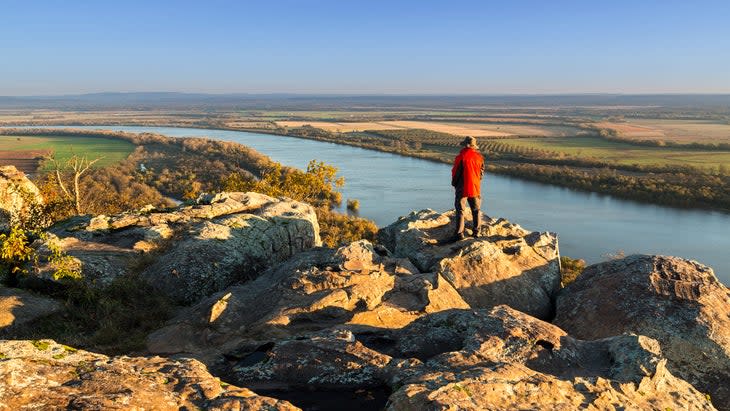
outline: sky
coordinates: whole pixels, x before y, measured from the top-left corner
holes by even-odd
[[[690,93],[730,93],[730,1],[618,0],[409,1],[379,0],[143,1],[5,0],[0,3],[0,95],[49,95],[120,91],[166,91],[222,93],[438,94]]]

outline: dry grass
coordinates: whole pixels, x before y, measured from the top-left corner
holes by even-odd
[[[471,135],[476,137],[499,138],[515,136],[534,136],[555,137],[572,136],[580,134],[581,130],[574,127],[564,126],[544,125],[537,122],[533,124],[489,123],[437,121],[393,121],[359,122],[306,121],[277,121],[278,125],[290,127],[300,127],[306,125],[333,132],[360,132],[370,130],[376,131],[389,130],[420,129],[461,136]],[[489,118],[493,120],[499,120],[498,118]],[[514,121],[505,118],[501,120]]]
[[[301,127],[307,125],[317,128],[333,132],[357,132],[369,130],[392,130],[406,128],[393,125],[388,125],[387,122],[340,122],[318,121],[277,121],[276,123],[281,126],[292,127]]]
[[[486,128],[494,125],[476,124],[445,123],[422,121],[386,121],[380,123],[383,124],[408,129],[424,129],[433,131],[461,136],[471,135],[477,137],[503,137],[515,135],[512,133],[501,131],[497,131],[495,126],[493,129]]]
[[[597,124],[598,126],[616,130],[621,137],[642,140],[657,140],[672,141],[684,144],[695,143],[730,143],[730,124],[723,124],[715,122],[695,120],[635,119],[631,119],[624,123],[603,122]]]

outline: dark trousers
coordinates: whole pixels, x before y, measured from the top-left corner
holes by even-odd
[[[457,229],[456,233],[459,234],[464,232],[464,225],[465,221],[464,214],[467,202],[472,213],[472,225],[474,233],[478,233],[480,226],[480,213],[481,197],[462,197],[457,191],[455,199],[455,204],[457,223]]]

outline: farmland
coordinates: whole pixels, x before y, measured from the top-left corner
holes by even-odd
[[[623,142],[611,141],[597,137],[583,137],[553,138],[547,137],[545,138],[524,138],[504,139],[499,142],[514,148],[521,148],[545,151],[556,157],[565,155],[583,158],[588,157],[618,164],[629,165],[635,164],[642,165],[687,165],[707,169],[713,169],[721,166],[730,167],[730,152],[720,151],[693,150],[689,149],[672,147],[645,147]]]
[[[730,123],[726,122],[695,120],[649,119],[630,119],[624,122],[601,122],[596,124],[597,126],[615,131],[619,137],[638,140],[670,141],[682,144],[689,144],[694,143],[709,144],[730,143]]]
[[[308,121],[276,121],[277,125],[287,127],[301,127],[307,125],[328,131],[341,133],[350,132],[417,129],[451,134],[457,136],[469,136],[495,138],[515,136],[565,136],[581,134],[587,132],[576,127],[547,125],[538,122],[532,123],[516,123],[516,119],[491,118],[485,122],[415,121],[382,121],[360,122]]]
[[[65,161],[75,155],[91,159],[101,157],[103,158],[95,165],[101,167],[113,164],[125,159],[133,151],[134,147],[131,143],[122,140],[91,137],[59,136],[48,135],[40,136],[26,136],[0,135],[0,163],[15,165],[27,172],[33,172],[40,167],[49,167],[51,164],[44,164],[43,159],[51,155],[60,162]]]

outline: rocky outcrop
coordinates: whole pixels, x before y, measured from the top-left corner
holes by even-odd
[[[289,400],[298,406],[403,410],[456,409],[474,410],[493,409],[714,409],[710,397],[722,409],[727,372],[729,293],[705,266],[675,258],[638,256],[590,267],[569,287],[561,291],[558,243],[555,234],[530,232],[503,219],[486,219],[480,237],[450,243],[454,213],[414,212],[380,231],[380,245],[360,240],[335,250],[320,247],[316,217],[308,205],[251,193],[229,193],[201,198],[194,204],[163,211],[147,210],[110,217],[77,218],[55,228],[40,251],[49,252],[53,244],[73,255],[89,281],[109,282],[116,276],[134,272],[168,295],[191,304],[147,338],[148,351],[179,359],[110,357],[76,350],[48,341],[0,342],[0,407],[21,407],[34,402],[45,408],[126,408],[293,409],[293,405],[251,392]],[[207,369],[227,382],[247,389],[227,386],[209,375]],[[540,320],[554,318],[557,297],[556,325]]]
[[[210,375],[203,364],[192,359],[171,360],[158,357],[110,357],[74,349],[49,340],[27,341],[0,341],[0,409],[6,410],[29,409],[143,409],[166,410],[195,409],[220,410],[262,409],[275,410],[299,410],[288,402],[257,395],[249,390],[229,385]]]
[[[16,223],[29,208],[34,203],[41,203],[42,199],[38,188],[26,177],[24,173],[16,169],[16,166],[0,166],[0,232],[9,230],[12,224]]]
[[[390,397],[390,410],[440,409],[450,404],[460,409],[592,409],[713,409],[704,395],[667,371],[658,343],[650,338],[634,335],[612,337],[596,341],[582,341],[567,335],[565,331],[505,306],[500,306],[488,311],[453,310],[434,314],[419,319],[395,334],[395,349],[402,355],[416,356],[423,360],[426,371],[404,382],[403,386]]]
[[[632,335],[613,337],[597,341],[583,341],[572,338],[559,328],[504,306],[499,306],[489,310],[451,310],[427,315],[400,329],[380,333],[377,340],[344,329],[304,337],[280,340],[247,351],[243,350],[229,354],[234,363],[225,374],[233,381],[242,385],[285,384],[290,387],[364,387],[390,386],[395,392],[390,396],[388,410],[422,410],[455,407],[459,409],[576,409],[583,408],[606,409],[618,408],[639,409],[714,409],[706,397],[690,385],[667,371],[658,343],[647,337]]]
[[[441,214],[431,210],[422,210],[401,218],[390,226],[380,229],[379,240],[398,257],[409,258],[422,272],[434,272],[446,279],[472,308],[489,308],[503,303],[539,318],[548,319],[553,315],[553,300],[560,287],[560,273],[558,242],[556,234],[530,232],[503,219],[486,219],[479,239],[470,239],[454,243],[447,242],[454,232],[454,212]]]
[[[239,281],[255,278],[261,271],[307,249],[320,245],[319,228],[314,209],[306,204],[286,199],[277,199],[257,193],[224,193],[213,196],[203,196],[191,205],[185,205],[169,210],[146,210],[114,216],[80,217],[72,219],[53,229],[46,245],[53,244],[76,259],[85,279],[91,284],[105,285],[124,273],[136,272],[154,287],[175,300],[185,303],[191,303]],[[36,275],[48,277],[56,268],[50,264],[37,270]]]
[[[421,273],[406,259],[391,258],[385,249],[377,249],[367,241],[359,241],[337,250],[321,249],[302,253],[287,262],[264,273],[256,280],[232,287],[205,300],[183,312],[165,327],[150,336],[148,347],[154,353],[193,353],[205,358],[223,353],[244,343],[253,344],[273,338],[285,338],[308,332],[325,330],[337,325],[346,325],[354,329],[372,328],[385,329],[402,327],[422,315],[447,309],[468,307],[456,290],[437,273]]]
[[[0,335],[10,327],[18,327],[42,317],[48,316],[61,310],[62,308],[61,304],[50,298],[19,289],[0,286]]]
[[[590,266],[569,286],[562,291],[557,300],[557,315],[555,323],[576,337],[587,339],[596,339],[624,333],[637,333],[656,339],[660,344],[672,373],[686,380],[703,392],[709,393],[714,403],[721,409],[730,410],[730,291],[718,281],[711,269],[696,262],[673,257],[635,255],[623,259]]]

